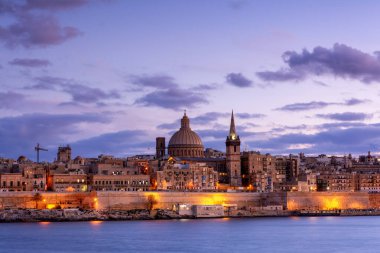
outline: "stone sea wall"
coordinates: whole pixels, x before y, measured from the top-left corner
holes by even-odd
[[[150,209],[150,204],[155,209],[172,209],[174,205],[180,204],[201,205],[209,205],[220,204],[226,206],[232,206],[238,209],[248,209],[252,207],[273,206],[282,206],[288,210],[318,210],[347,209],[380,209],[380,194],[370,194],[362,192],[317,192],[307,193],[299,192],[277,193],[255,193],[241,192],[231,193],[209,192],[111,192],[64,193],[42,192],[39,200],[34,199],[36,192],[0,192],[0,209],[55,209],[78,208],[93,210],[119,210]]]

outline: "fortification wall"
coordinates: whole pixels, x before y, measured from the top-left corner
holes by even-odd
[[[81,207],[95,209],[122,209],[126,210],[137,209],[147,209],[149,202],[148,197],[152,196],[155,201],[154,208],[159,208],[163,209],[170,208],[177,204],[189,204],[196,205],[203,204],[207,205],[214,204],[236,204],[238,208],[249,207],[256,207],[272,205],[282,205],[289,210],[318,210],[341,209],[357,209],[380,208],[380,194],[370,194],[363,192],[310,192],[306,193],[300,192],[276,193],[230,193],[208,192],[111,192],[65,193],[45,193],[41,192],[41,199],[37,201],[33,199],[35,192],[0,192],[0,209],[13,208],[35,208],[37,203],[38,209],[49,208],[55,208],[59,207],[64,208]]]
[[[269,194],[251,193],[228,193],[194,192],[97,192],[97,202],[96,209],[124,209],[147,208],[148,204],[148,197],[153,196],[157,203],[153,207],[162,209],[171,208],[177,204],[207,205],[218,204],[236,204],[238,208],[253,206],[272,204],[281,204],[285,203],[285,195],[276,193]]]
[[[368,193],[364,192],[287,192],[287,210],[322,210],[345,209],[367,209],[372,207]]]

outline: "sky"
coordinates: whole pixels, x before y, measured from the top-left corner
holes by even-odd
[[[103,154],[125,157],[137,154],[155,154],[155,137],[164,136],[168,142],[171,135],[181,127],[179,121],[185,109],[191,121],[191,128],[200,135],[205,146],[223,151],[228,133],[231,111],[235,113],[236,128],[242,142],[242,150],[250,150],[279,155],[303,152],[309,155],[328,154],[332,155],[380,153],[380,42],[380,1],[305,0],[293,1],[202,0],[0,0],[0,157],[16,158],[22,154],[35,161],[34,146],[38,143],[49,150],[41,154],[41,160],[53,160],[60,145],[71,145],[74,156],[94,157]]]

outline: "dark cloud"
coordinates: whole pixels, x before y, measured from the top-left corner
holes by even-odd
[[[173,77],[166,75],[130,75],[128,79],[131,83],[140,88],[153,87],[153,88],[168,89],[176,88],[179,86],[175,81]]]
[[[81,84],[74,80],[62,78],[46,76],[34,78],[38,82],[34,85],[25,88],[29,89],[52,90],[64,92],[72,96],[72,102],[77,103],[101,103],[102,100],[113,99],[117,99],[121,97],[121,96],[118,92],[113,90],[108,92],[102,90],[98,88],[94,88]]]
[[[371,101],[367,99],[362,99],[352,98],[347,100],[346,100],[344,104],[346,105],[353,106],[351,105],[356,105],[366,103]]]
[[[275,71],[268,71],[258,72],[257,76],[262,79],[268,81],[294,81],[301,80],[310,75],[314,75],[318,76],[323,75],[332,75],[336,77],[347,78],[359,80],[365,83],[380,81],[380,60],[376,54],[369,54],[343,44],[335,43],[332,49],[321,47],[315,47],[311,53],[305,49],[300,53],[293,51],[288,51],[284,53],[282,57],[288,68]]]
[[[86,4],[90,1],[86,0],[53,0],[55,1],[47,0],[27,0],[25,5],[22,8],[26,10],[32,10],[36,9],[41,10],[45,10],[58,11],[70,9],[77,8]]]
[[[151,92],[136,100],[135,104],[146,106],[154,106],[163,108],[168,109],[176,110],[194,107],[198,106],[202,104],[207,104],[208,100],[205,97],[205,95],[188,89],[174,88],[175,89],[163,90],[159,90]]]
[[[315,116],[322,118],[335,120],[340,121],[362,121],[366,119],[372,118],[373,115],[372,114],[360,113],[349,112],[345,112],[343,113],[338,113],[322,114],[318,114]]]
[[[16,65],[24,67],[45,67],[50,65],[51,64],[48,60],[38,59],[24,59],[16,58],[9,62],[9,64],[14,65]]]
[[[352,154],[364,153],[371,149],[374,151],[379,151],[380,147],[378,144],[380,141],[380,129],[379,124],[370,124],[368,125],[360,125],[347,128],[337,128],[333,126],[326,130],[313,134],[287,134],[265,140],[250,141],[247,143],[251,146],[257,147],[261,150],[265,150],[274,154],[285,154],[303,152],[307,154],[343,154],[354,153]],[[289,148],[293,145],[299,145],[301,144],[309,144],[302,148]]]
[[[240,73],[229,73],[226,77],[226,82],[234,86],[242,88],[249,87],[251,87],[253,84],[253,82],[244,76]]]
[[[44,47],[60,44],[68,40],[81,35],[81,33],[77,28],[70,26],[62,26],[53,14],[56,11],[62,11],[80,7],[92,1],[84,0],[37,0],[15,1],[8,1],[4,0],[0,2],[0,13],[7,14],[12,18],[13,22],[8,25],[0,26],[0,39],[7,47],[14,48],[20,46],[25,48]]]
[[[101,135],[83,140],[81,140],[71,144],[73,151],[81,156],[90,157],[96,157],[100,154],[110,154],[121,157],[129,156],[137,154],[146,153],[154,153],[155,151],[153,147],[155,146],[154,140],[148,141],[146,140],[147,132],[139,130],[126,130],[117,132],[103,134]]]
[[[257,72],[256,75],[261,79],[265,81],[280,81],[278,82],[285,81],[298,81],[303,79],[305,74],[296,72],[295,71],[285,70],[281,69],[283,70],[273,71],[265,71]]]
[[[67,136],[78,134],[83,130],[79,127],[84,123],[108,123],[110,119],[103,114],[93,114],[87,113],[85,114],[57,114],[53,115],[49,114],[26,114],[14,117],[6,117],[0,118],[0,136],[1,142],[0,149],[0,153],[12,157],[17,158],[17,156],[23,154],[34,159],[34,145],[38,142],[45,146],[59,145],[67,142]],[[55,156],[56,150],[50,150],[43,156],[51,158]]]
[[[285,111],[302,111],[318,109],[324,108],[332,105],[351,106],[352,106],[369,102],[371,100],[363,99],[352,98],[340,103],[336,102],[331,102],[315,101],[303,103],[295,103],[286,105],[276,109],[274,110]]]
[[[25,96],[22,94],[10,91],[6,91],[8,92],[0,92],[0,109],[11,109],[21,104],[25,101]]]

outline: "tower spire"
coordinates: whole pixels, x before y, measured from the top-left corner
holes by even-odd
[[[236,139],[237,133],[236,135],[236,131],[234,119],[234,114],[232,109],[231,119],[230,128],[229,137],[232,139]]]

